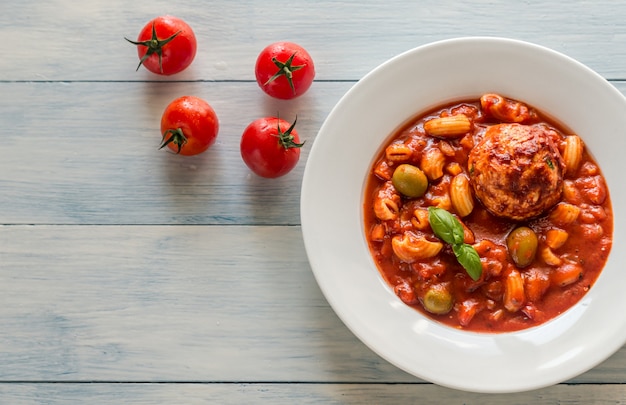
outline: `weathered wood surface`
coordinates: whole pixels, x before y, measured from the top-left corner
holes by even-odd
[[[127,405],[178,404],[195,405],[213,403],[238,405],[244,403],[290,404],[351,405],[408,404],[431,405],[513,405],[596,404],[626,404],[626,390],[619,386],[611,385],[558,385],[540,390],[512,395],[502,394],[481,394],[462,392],[427,384],[328,384],[295,384],[245,383],[141,384],[92,383],[88,384],[25,384],[14,384],[0,384],[0,397],[11,399],[14,405],[46,404],[51,405],[64,405],[70,403],[83,403],[86,397],[92,405],[123,404]]]
[[[269,43],[284,39],[303,44],[317,62],[318,80],[355,80],[389,58],[414,47],[433,41],[463,36],[503,36],[537,43],[568,54],[610,79],[625,79],[626,54],[622,50],[626,48],[623,4],[609,0],[585,1],[531,0],[523,2],[450,1],[445,4],[435,0],[408,1],[402,0],[372,1],[346,0],[337,1],[275,0],[270,2],[214,0],[209,3],[199,0],[172,3],[168,0],[136,1],[131,4],[122,0],[90,0],[79,5],[67,0],[40,2],[29,0],[7,0],[0,7],[0,36],[11,39],[0,44],[4,57],[0,59],[0,80],[161,80],[147,72],[134,73],[136,52],[122,37],[135,37],[146,22],[158,14],[172,14],[188,20],[199,39],[199,54],[190,69],[177,76],[174,80],[254,80],[253,67],[258,52]]]
[[[391,383],[420,381],[383,361],[357,340],[335,315],[319,291],[308,265],[298,227],[272,226],[40,226],[0,226],[0,244],[3,250],[3,262],[0,271],[0,325],[0,381],[195,381]],[[579,383],[625,383],[626,347],[601,365],[573,380]]]
[[[0,116],[3,129],[0,164],[0,404],[121,403],[452,403],[512,404],[517,403],[626,403],[626,347],[597,367],[565,383],[533,392],[505,395],[468,394],[428,384],[395,368],[364,346],[337,318],[317,287],[306,258],[299,226],[300,184],[310,145],[292,173],[280,179],[267,180],[251,175],[239,157],[239,135],[252,119],[278,113],[289,120],[297,115],[300,135],[311,145],[321,124],[336,102],[364,74],[392,56],[430,41],[467,35],[503,36],[535,42],[565,53],[593,68],[626,94],[626,5],[605,1],[587,2],[529,1],[524,3],[405,1],[367,2],[347,1],[199,2],[90,0],[77,4],[64,0],[42,2],[8,0],[0,5]],[[136,68],[135,50],[122,37],[134,37],[149,19],[165,12],[183,17],[192,25],[199,40],[199,54],[189,70],[164,79]],[[188,93],[206,98],[218,112],[221,128],[217,143],[201,157],[183,158],[157,150],[159,117],[169,100]],[[289,102],[270,99],[258,89],[253,76],[254,59],[262,47],[281,38],[304,44],[317,62],[317,81],[305,96]]]

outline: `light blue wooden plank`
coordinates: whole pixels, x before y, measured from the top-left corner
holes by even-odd
[[[292,102],[269,100],[251,83],[15,83],[2,85],[5,97],[0,98],[0,120],[8,129],[3,135],[3,145],[0,149],[0,206],[12,208],[0,210],[0,224],[299,224],[299,204],[301,179],[310,148],[323,121],[334,105],[354,83],[350,82],[326,83],[316,83],[307,95]],[[258,117],[277,114],[291,120],[298,114],[298,131],[306,141],[299,164],[291,173],[280,179],[262,179],[252,174],[241,160],[239,149],[240,136],[247,124]],[[216,109],[221,125],[217,143],[204,154],[194,157],[182,157],[158,150],[160,113],[172,99],[185,94],[193,94],[206,98]],[[613,83],[626,94],[626,82]]]
[[[146,405],[151,404],[202,404],[209,403],[238,405],[243,403],[266,404],[321,404],[325,405],[340,404],[403,404],[438,405],[442,404],[485,405],[533,404],[540,405],[571,403],[582,404],[620,404],[626,402],[626,385],[560,385],[525,393],[491,395],[462,392],[427,384],[253,384],[244,383],[226,384],[108,384],[0,384],[0,398],[13,405],[49,404],[54,405],[88,402],[93,405],[106,404]]]
[[[0,226],[0,326],[0,380],[163,381],[416,381],[371,352],[348,331],[328,306],[317,286],[307,262],[299,227],[183,226]]]
[[[3,1],[0,16],[0,36],[11,39],[0,44],[0,80],[138,80],[159,78],[143,70],[135,72],[137,60],[135,49],[122,38],[136,36],[145,23],[157,15],[167,13],[186,19],[194,29],[199,41],[199,52],[191,68],[177,77],[181,79],[238,80],[254,80],[253,67],[257,54],[269,43],[280,40],[296,41],[306,47],[317,62],[318,80],[350,79],[355,80],[390,57],[422,44],[455,37],[480,35],[509,37],[537,43],[568,54],[610,78],[626,78],[626,26],[623,22],[626,4],[608,0],[563,2],[559,0],[514,2],[472,1],[450,0],[444,5],[434,0],[418,1],[391,0],[383,2],[346,0],[338,1],[277,0],[272,2],[218,0],[208,4],[200,0],[173,3],[166,0],[133,3],[132,7],[122,0],[93,0],[78,7],[68,0],[41,2],[30,0]]]
[[[462,2],[408,1],[251,1],[149,1],[91,0],[78,6],[66,0],[44,2],[7,0],[0,9],[0,53],[0,120],[4,128],[0,159],[0,224],[38,224],[0,227],[0,402],[15,404],[50,403],[198,403],[482,403],[626,403],[626,347],[594,369],[564,384],[525,394],[495,396],[463,393],[420,382],[376,356],[345,328],[323,298],[308,267],[298,225],[299,185],[308,151],[290,177],[268,182],[251,176],[238,157],[239,134],[251,119],[280,112],[283,117],[298,114],[303,136],[311,144],[326,115],[344,92],[366,72],[392,56],[424,43],[464,35],[500,35],[539,43],[570,55],[611,79],[626,79],[626,25],[622,22],[626,6],[607,0],[595,1]],[[165,80],[188,80],[176,83],[140,83],[161,78],[141,70],[135,73],[136,51],[121,38],[135,35],[150,17],[169,12],[189,20],[200,40],[198,58],[187,72]],[[176,93],[206,96],[219,113],[223,128],[218,143],[204,156],[184,160],[154,151],[160,112]],[[271,100],[255,86],[252,67],[259,49],[278,39],[294,40],[308,48],[317,63],[318,81],[305,97],[288,103]],[[212,384],[6,383],[10,381],[208,381]],[[288,226],[184,226],[177,225],[284,225]],[[613,83],[626,94],[625,82]]]
[[[299,199],[302,175],[308,153],[318,130],[331,108],[354,83],[316,83],[309,93],[293,102],[268,99],[254,83],[15,83],[1,85],[4,97],[0,98],[0,119],[6,129],[0,154],[0,206],[12,208],[0,211],[0,224],[70,223],[123,224],[252,224],[299,224]],[[241,135],[246,126],[259,117],[277,115],[291,121],[298,117],[297,129],[305,144],[302,149],[300,162],[292,172],[278,179],[263,179],[253,174],[243,163],[239,149]],[[204,98],[214,107],[220,121],[220,130],[216,143],[205,153],[192,157],[178,156],[157,148],[160,142],[160,117],[167,104],[177,97],[188,94]]]
[[[0,226],[0,381],[131,381],[368,382],[387,383],[420,381],[383,360],[362,344],[338,319],[320,292],[307,262],[299,227],[187,226],[41,226]],[[571,382],[626,383],[626,347],[606,362]]]

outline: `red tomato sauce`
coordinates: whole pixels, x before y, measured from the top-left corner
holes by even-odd
[[[391,136],[374,162],[365,188],[364,217],[366,236],[372,256],[382,276],[402,301],[432,319],[452,327],[471,331],[497,333],[515,331],[537,326],[565,312],[580,300],[594,284],[606,262],[612,245],[613,215],[609,193],[599,166],[583,145],[578,160],[571,158],[568,137],[576,135],[552,121],[535,109],[519,101],[501,98],[505,102],[500,110],[493,110],[488,97],[484,96],[479,100],[468,100],[445,105],[412,119]],[[473,207],[469,213],[458,214],[466,209],[456,203],[451,187],[455,176],[469,176],[468,155],[490,126],[512,122],[547,128],[564,159],[562,192],[560,201],[541,215],[522,221],[498,217],[483,206],[470,189],[469,193]],[[457,260],[450,245],[445,243],[435,255],[423,257],[419,240],[432,244],[441,243],[424,217],[429,206],[444,208],[459,220],[465,231],[465,242],[474,247],[481,260],[482,274],[478,280],[473,280]],[[428,175],[428,186],[423,196],[410,198],[400,194],[393,185],[392,178],[395,168],[404,162],[418,167]],[[506,240],[511,231],[521,226],[528,227],[536,234],[537,245],[530,264],[521,266],[512,257],[513,253]],[[470,129],[463,133],[431,135],[423,127],[430,120],[462,114],[472,123]],[[451,298],[450,308],[436,313],[426,309],[424,302],[427,292],[434,288],[444,289]],[[394,243],[407,234],[411,236],[408,246]],[[440,165],[440,175],[431,167]],[[434,155],[437,159],[425,158]],[[403,254],[397,249],[406,249]]]

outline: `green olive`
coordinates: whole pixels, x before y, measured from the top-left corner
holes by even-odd
[[[444,285],[434,285],[427,290],[422,300],[423,307],[430,313],[442,315],[447,313],[453,308],[453,299],[449,289]]]
[[[538,238],[534,231],[528,227],[523,226],[515,229],[509,233],[506,240],[508,251],[511,258],[518,268],[523,268],[531,264],[535,257],[538,244]]]
[[[428,186],[428,179],[422,170],[415,166],[408,164],[400,164],[394,171],[392,178],[392,182],[397,191],[407,197],[414,198],[420,197],[424,195]]]

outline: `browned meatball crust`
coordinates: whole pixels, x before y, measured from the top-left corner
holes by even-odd
[[[500,124],[489,127],[486,131],[483,138],[470,152],[468,162],[471,182],[476,196],[489,212],[500,217],[521,221],[538,216],[548,210],[560,200],[563,186],[564,161],[553,139],[554,134],[544,127],[515,124]]]

